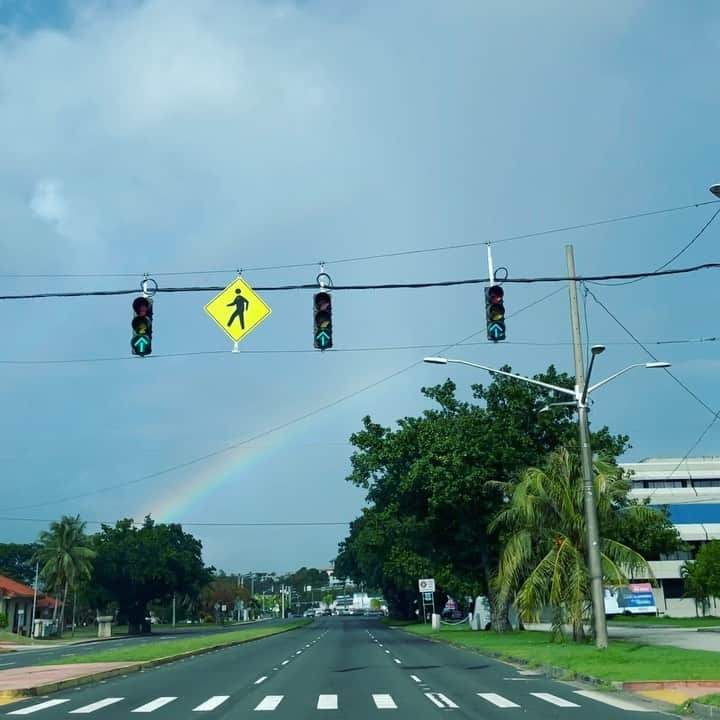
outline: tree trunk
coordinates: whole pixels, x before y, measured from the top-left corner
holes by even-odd
[[[128,608],[126,612],[128,620],[128,635],[149,634],[151,631],[150,623],[146,620],[147,612],[146,606],[143,604],[137,604]]]
[[[487,543],[483,542],[481,546],[480,552],[491,609],[491,629],[496,632],[506,632],[511,630],[509,618],[509,609],[511,603],[509,597],[501,597],[493,590],[493,580],[490,568],[490,559],[487,550]]]
[[[573,640],[578,643],[586,643],[586,637],[583,620],[578,621],[573,621]]]
[[[59,634],[62,638],[65,624],[65,611],[67,598],[68,588],[68,580],[66,577],[64,585],[62,607],[60,623],[60,630]]]

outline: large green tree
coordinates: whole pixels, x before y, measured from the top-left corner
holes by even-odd
[[[96,554],[93,586],[95,607],[105,607],[113,602],[117,603],[121,615],[127,619],[131,635],[150,631],[150,623],[146,620],[148,602],[170,602],[174,592],[188,599],[197,599],[201,591],[212,579],[212,568],[205,567],[202,560],[202,542],[184,531],[179,524],[157,524],[148,516],[140,528],[130,519],[119,520],[115,526],[103,525],[101,531],[94,539]]]
[[[696,602],[696,609],[698,604],[702,610],[702,615],[706,614],[712,597],[720,597],[720,540],[714,540],[703,545],[698,552],[695,560],[685,562],[682,571],[686,586],[686,596],[694,598]]]
[[[548,456],[542,467],[531,467],[525,470],[519,482],[515,483],[507,505],[492,522],[491,529],[503,528],[507,535],[500,562],[497,583],[501,595],[515,600],[522,619],[536,621],[544,608],[553,608],[555,629],[560,630],[564,622],[572,624],[574,640],[584,642],[584,622],[589,602],[589,573],[587,565],[587,542],[582,474],[578,455],[562,448]],[[600,547],[604,580],[611,585],[625,584],[630,576],[653,577],[646,561],[637,551],[602,532],[615,524],[608,521],[627,501],[629,482],[617,465],[597,459],[594,465],[595,492],[601,531]],[[622,511],[641,524],[654,516],[658,511],[646,505],[633,503]]]
[[[368,509],[352,524],[350,534],[340,546],[335,571],[381,588],[394,614],[411,615],[417,596],[417,578],[432,576],[438,581],[438,601],[443,601],[445,592],[457,597],[485,592],[493,599],[495,629],[507,628],[507,606],[498,602],[492,584],[504,538],[501,530],[489,531],[488,526],[503,504],[502,486],[518,478],[524,468],[541,463],[546,454],[562,445],[573,445],[578,431],[574,416],[566,407],[550,413],[538,413],[542,407],[556,399],[548,389],[496,375],[488,386],[472,385],[472,401],[459,400],[452,380],[421,391],[437,405],[418,416],[402,418],[396,429],[386,428],[364,417],[362,429],[350,438],[356,449],[351,458],[352,470],[349,481],[367,490]],[[605,427],[593,435],[593,446],[614,457],[627,447],[627,437],[612,436]],[[536,380],[571,388],[573,379],[551,367]]]
[[[93,559],[95,554],[85,533],[86,523],[81,520],[79,516],[63,516],[59,522],[55,521],[51,523],[48,530],[41,532],[39,539],[39,546],[35,556],[40,564],[40,574],[48,589],[57,594],[62,592],[62,607],[60,625],[61,636],[64,629],[68,590],[77,588],[82,582],[90,577]],[[58,605],[56,601],[53,613],[53,619],[57,619]]]
[[[39,548],[37,543],[20,544],[14,543],[0,543],[0,574],[11,578],[27,585],[33,585],[35,578],[35,563],[33,559]]]

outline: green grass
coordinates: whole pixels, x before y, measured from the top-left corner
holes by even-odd
[[[711,695],[702,696],[694,699],[693,701],[698,703],[716,706],[720,707],[720,694],[709,694]]]
[[[381,623],[387,626],[394,627],[402,627],[419,624],[416,620],[410,620],[396,619],[389,617],[383,617],[379,619]]]
[[[532,665],[550,665],[566,669],[573,674],[588,675],[608,681],[709,680],[720,680],[720,667],[719,656],[715,652],[646,645],[612,640],[606,651],[598,651],[591,645],[577,645],[571,642],[550,642],[550,633],[531,631],[504,633],[473,631],[466,628],[444,628],[438,633],[433,633],[429,625],[417,625],[405,629],[416,634],[431,636],[449,642],[500,655],[508,659],[524,660]]]
[[[272,635],[294,629],[306,625],[309,621],[300,620],[278,626],[255,627],[208,636],[198,637],[185,637],[177,639],[128,647],[113,648],[71,657],[60,658],[39,663],[43,665],[102,662],[136,662],[148,661],[220,646],[231,643],[243,642]]]
[[[619,623],[625,625],[657,625],[665,627],[685,627],[689,628],[704,627],[713,627],[720,626],[720,617],[713,616],[697,618],[674,618],[666,616],[616,616],[608,619],[608,623]]]

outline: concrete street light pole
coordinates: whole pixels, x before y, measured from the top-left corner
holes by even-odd
[[[570,403],[554,403],[562,405],[575,405],[578,411],[578,420],[582,454],[584,498],[586,517],[586,527],[588,547],[588,565],[591,582],[591,598],[593,606],[596,648],[603,649],[607,647],[607,633],[604,609],[604,588],[602,582],[597,514],[594,495],[594,481],[587,412],[588,408],[587,398],[590,393],[632,369],[639,367],[652,368],[669,368],[671,363],[663,361],[633,364],[624,368],[594,385],[588,385],[595,357],[605,351],[605,346],[595,344],[592,348],[592,361],[586,378],[582,377],[581,383],[573,389],[565,388],[472,362],[441,357],[425,357],[424,362],[432,364],[460,364],[485,370],[491,373],[508,377],[573,397]],[[591,503],[591,517],[588,522],[588,503]],[[596,601],[598,584],[600,592]],[[591,558],[596,552],[596,560]],[[542,411],[547,410],[550,406],[546,406]],[[598,576],[597,568],[601,569]],[[570,277],[574,277],[574,270]]]

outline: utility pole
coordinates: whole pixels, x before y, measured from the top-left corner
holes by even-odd
[[[588,419],[588,403],[583,360],[577,288],[573,246],[567,244],[566,252],[576,382],[576,393],[581,398],[578,402],[580,451],[582,464],[584,508],[587,538],[587,557],[591,589],[591,596],[595,635],[595,644],[598,649],[606,649],[608,644],[607,627],[604,606],[604,589],[600,548],[599,525],[595,495],[593,466]]]
[[[33,600],[32,614],[31,618],[30,631],[31,644],[33,643],[34,633],[34,624],[36,612],[37,598],[38,585],[39,573],[39,562],[36,561],[36,568],[34,585]]]
[[[173,592],[172,605],[172,627],[175,628],[176,626],[176,594],[177,593]]]

